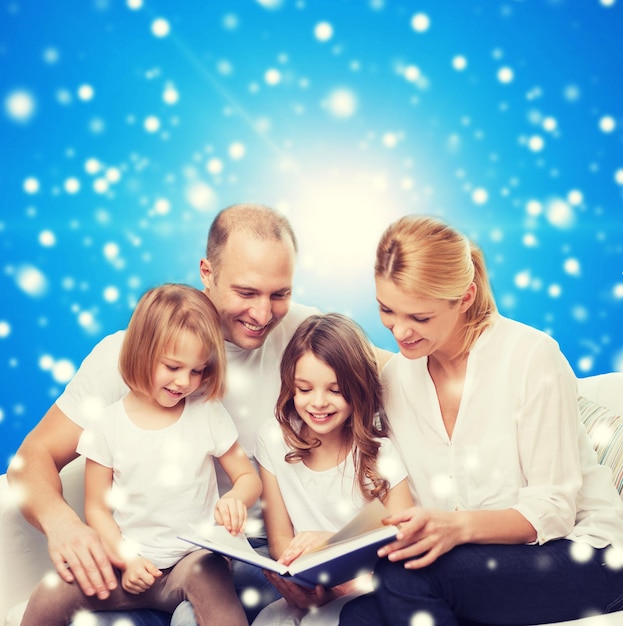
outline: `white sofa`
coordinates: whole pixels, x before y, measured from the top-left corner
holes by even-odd
[[[47,550],[47,545],[43,535],[28,524],[21,515],[10,495],[5,474],[0,479],[0,624],[7,626],[18,625],[27,599],[31,591],[44,574],[52,569]],[[623,417],[623,373],[612,373],[579,379],[579,394],[606,408]],[[77,459],[64,469],[61,473],[66,500],[80,513],[83,509],[83,463],[81,459]],[[564,622],[564,626],[621,626],[623,622],[623,610],[617,613],[601,616],[596,616],[568,622]],[[562,622],[556,626],[563,626]]]

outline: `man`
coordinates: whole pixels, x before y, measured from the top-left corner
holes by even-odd
[[[297,244],[296,239],[288,220],[270,208],[253,204],[239,204],[225,209],[216,216],[209,233],[206,256],[200,263],[200,275],[206,293],[218,310],[226,343],[228,366],[228,388],[223,402],[237,426],[240,443],[251,458],[254,450],[256,431],[261,422],[273,415],[280,384],[279,367],[282,352],[298,324],[317,309],[290,303]],[[112,566],[121,566],[107,552],[92,529],[88,528],[64,500],[58,471],[77,456],[75,450],[79,437],[90,416],[127,393],[116,366],[124,333],[119,332],[102,340],[85,360],[73,380],[21,445],[8,471],[9,482],[24,490],[22,511],[27,520],[46,535],[51,559],[63,580],[77,582],[86,594],[105,598],[117,584]],[[234,581],[250,618],[277,595],[258,568],[235,563]],[[256,548],[265,549],[266,543],[259,505],[249,512],[247,532]],[[147,623],[155,625],[162,616],[149,615]]]

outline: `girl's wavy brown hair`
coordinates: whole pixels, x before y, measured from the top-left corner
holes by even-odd
[[[332,313],[310,316],[298,327],[285,350],[281,362],[281,389],[276,407],[276,416],[290,451],[286,455],[285,460],[290,463],[300,462],[310,455],[311,450],[321,445],[320,441],[308,431],[294,406],[296,364],[305,353],[311,353],[334,371],[341,394],[351,407],[352,413],[344,425],[345,445],[351,445],[357,481],[363,495],[368,501],[377,498],[384,499],[389,489],[389,483],[378,471],[377,460],[380,443],[377,438],[387,436],[387,425],[382,414],[381,386],[374,352],[364,332],[354,321],[343,315]]]

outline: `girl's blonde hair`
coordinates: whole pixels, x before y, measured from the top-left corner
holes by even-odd
[[[424,297],[446,300],[456,304],[474,282],[476,289],[475,300],[465,314],[465,322],[457,356],[463,356],[469,351],[486,326],[490,324],[497,309],[489,281],[483,255],[479,247],[450,226],[435,218],[418,215],[409,215],[399,219],[388,227],[382,236],[377,248],[375,270],[375,277],[391,280],[402,291]]]
[[[221,399],[225,390],[226,358],[219,317],[214,305],[204,293],[193,287],[179,284],[166,284],[147,291],[141,298],[133,313],[124,338],[119,361],[119,369],[125,383],[132,391],[151,396],[154,369],[158,361],[169,347],[175,345],[182,333],[187,332],[195,336],[205,355],[207,364],[202,373],[201,382],[198,392],[206,400]]]
[[[388,481],[379,474],[376,463],[380,444],[377,438],[388,435],[385,418],[380,416],[381,406],[381,388],[375,356],[371,346],[363,330],[352,320],[342,315],[332,314],[310,316],[299,326],[285,349],[281,363],[281,389],[276,407],[276,416],[290,451],[284,459],[290,463],[298,462],[309,456],[311,450],[320,445],[320,441],[301,427],[302,421],[294,406],[296,364],[303,355],[310,352],[334,371],[341,394],[351,407],[352,413],[345,423],[346,444],[351,445],[357,481],[365,498],[369,500],[378,497],[383,499],[389,490]]]

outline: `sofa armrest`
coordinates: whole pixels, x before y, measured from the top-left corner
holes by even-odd
[[[8,485],[6,475],[0,475],[0,624],[4,623],[5,615],[12,606],[27,599],[35,586],[45,573],[53,569],[47,550],[47,542],[45,536],[29,524],[22,515]],[[84,501],[84,459],[78,458],[64,468],[61,473],[64,497],[73,508],[83,517]]]

